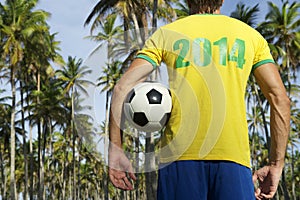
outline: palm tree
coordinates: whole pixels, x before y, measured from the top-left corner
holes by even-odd
[[[76,194],[78,199],[82,199],[81,194],[82,179],[81,168],[82,165],[81,160],[85,160],[84,156],[86,155],[81,152],[85,150],[84,141],[91,141],[94,136],[96,131],[94,126],[93,125],[93,119],[90,115],[82,113],[82,111],[86,111],[91,110],[91,106],[82,106],[83,100],[78,94],[75,99],[75,104],[74,104],[76,112],[76,130],[77,134],[81,134],[82,137],[77,137],[77,152],[78,150],[76,162],[77,162],[77,170],[78,168],[77,175],[77,194]]]
[[[173,14],[169,14],[169,12],[173,11],[170,4],[171,0],[159,0],[161,1],[145,0],[139,1],[135,0],[131,0],[127,1],[123,0],[115,0],[111,1],[105,0],[100,0],[94,7],[92,11],[87,18],[85,22],[85,26],[92,22],[91,28],[92,33],[99,25],[104,16],[110,13],[117,13],[121,18],[123,20],[124,40],[127,47],[127,52],[129,49],[129,40],[128,42],[130,32],[127,32],[131,29],[135,30],[140,49],[144,43],[146,38],[148,38],[148,24],[150,13],[151,13],[150,8],[153,8],[152,14],[153,14],[152,22],[152,26],[155,27],[157,26],[156,18],[162,16],[168,18],[169,22],[171,20],[170,18],[174,17],[174,11]],[[158,3],[160,6],[158,7]],[[93,18],[94,20],[92,23]]]
[[[81,66],[82,64],[82,59],[75,60],[77,59],[70,56],[69,55],[67,65],[61,70],[57,70],[57,74],[59,79],[64,82],[64,89],[66,94],[70,97],[71,97],[71,115],[70,119],[71,125],[72,141],[73,147],[72,145],[73,157],[73,195],[73,199],[76,199],[76,164],[75,151],[76,139],[78,136],[76,135],[75,118],[75,99],[79,92],[83,92],[84,95],[88,96],[88,91],[84,88],[86,87],[94,84],[90,81],[82,78],[92,72],[92,70],[88,70],[88,66]]]
[[[44,172],[47,168],[45,164],[46,157],[47,153],[50,157],[52,154],[52,133],[55,128],[61,128],[66,118],[66,110],[63,103],[66,101],[63,95],[63,90],[59,82],[50,75],[43,74],[41,82],[43,82],[42,86],[40,91],[34,88],[34,84],[30,85],[27,85],[27,87],[31,87],[36,90],[31,90],[29,95],[25,99],[28,105],[23,108],[30,114],[26,118],[30,124],[35,124],[39,126],[39,122],[42,121],[41,128],[43,130],[43,134],[40,135],[38,142],[38,162],[39,166],[42,162],[43,167],[43,171],[40,171],[39,182],[44,181],[45,186],[46,186]],[[33,164],[34,158],[32,147],[30,153],[30,169],[30,176],[33,176],[34,162]],[[38,188],[39,193],[38,194],[41,198],[45,198],[46,192],[47,187],[42,188],[44,189]],[[29,177],[31,178],[30,185],[30,196],[33,196],[33,177]],[[30,139],[30,146],[32,142]],[[40,169],[40,166],[37,168],[35,169]],[[36,101],[37,98],[40,101]],[[27,89],[26,87],[22,89]]]
[[[5,198],[6,200],[6,190],[7,192],[6,186],[7,178],[5,174],[7,174],[6,171],[7,166],[4,161],[8,160],[9,154],[6,152],[9,152],[9,147],[8,142],[9,144],[10,130],[10,125],[11,107],[12,106],[5,102],[7,102],[11,98],[7,96],[8,97],[1,97],[0,100],[0,142],[1,140],[0,149],[0,168],[1,184],[0,182],[1,188],[1,192],[0,196],[2,196],[4,200]],[[4,90],[0,91],[2,93],[3,91]]]
[[[176,4],[177,9],[176,7],[175,10],[176,14],[179,19],[189,16],[189,9],[188,5],[187,0],[183,0],[185,1],[178,1]]]
[[[116,46],[121,41],[118,41],[121,33],[122,35],[123,33],[121,26],[122,25],[116,25],[117,14],[114,13],[109,15],[105,18],[104,22],[100,21],[100,25],[101,31],[96,35],[91,35],[86,38],[88,38],[99,43],[98,47],[91,53],[91,55],[100,49],[105,44],[107,44],[107,59],[109,63],[112,61],[115,55],[114,50]]]
[[[162,19],[165,22],[172,22],[173,20],[176,16],[176,8],[175,10],[173,6],[174,2],[176,4],[180,2],[176,0],[151,0],[150,3],[150,8],[147,9],[153,8],[152,9],[152,26],[156,31],[158,20],[158,19]]]
[[[229,15],[232,17],[244,22],[250,26],[255,27],[255,22],[257,18],[259,10],[259,4],[257,4],[253,7],[246,7],[246,5],[244,3],[240,2],[237,6],[235,11],[234,11]]]
[[[24,76],[20,76],[20,80],[24,81],[24,85],[25,83],[29,89],[26,90],[28,97],[29,95],[30,89],[35,88],[37,92],[41,92],[42,83],[45,83],[45,81],[41,81],[41,79],[47,80],[49,77],[49,72],[53,71],[53,70],[49,63],[53,61],[57,63],[62,63],[61,56],[56,52],[59,50],[57,46],[59,43],[55,41],[55,34],[50,34],[46,29],[41,29],[35,32],[26,42],[26,46],[27,46],[24,57],[24,64],[23,71],[19,72]],[[41,119],[37,119],[36,124],[38,131],[38,138],[39,165],[39,181],[43,183],[43,179],[44,174],[41,144],[42,139],[41,126]],[[44,198],[44,184],[39,184],[39,194],[40,198]],[[38,94],[33,101],[38,105],[40,104],[40,98]],[[32,178],[33,169],[32,166],[34,166],[31,159],[30,166],[30,172]],[[31,178],[30,185],[32,190],[33,186],[33,179]],[[31,189],[30,194],[30,198],[33,199],[33,192]],[[30,137],[30,146],[32,146],[32,137]],[[32,160],[32,152],[30,149],[30,157]]]
[[[265,21],[258,26],[258,29],[271,45],[271,49],[275,59],[281,66],[280,71],[287,75],[287,79],[288,91],[290,94],[291,82],[291,72],[296,70],[297,67],[299,67],[299,55],[300,33],[299,35],[300,22],[299,13],[300,3],[296,1],[290,4],[289,1],[284,1],[282,7],[280,8],[275,4],[271,2],[268,2],[270,12],[266,16]]]
[[[115,0],[111,1],[107,0],[100,0],[94,7],[92,11],[88,16],[84,24],[85,26],[91,23],[92,22],[91,29],[91,33],[97,28],[104,15],[110,13],[111,9],[115,7],[115,13],[118,13],[121,17],[123,21],[124,39],[126,44],[128,44],[127,37],[128,39],[128,32],[126,32],[130,29],[131,11],[132,11],[130,7],[129,1],[119,0]],[[94,21],[92,23],[93,17]]]
[[[12,0],[7,0],[4,5],[0,3],[0,14],[1,18],[0,23],[1,45],[3,50],[2,55],[6,60],[6,65],[10,70],[10,80],[12,96],[11,129],[11,195],[11,199],[15,199],[16,197],[15,168],[15,126],[16,104],[16,71],[20,69],[20,65],[24,55],[25,44],[29,37],[39,28],[44,26],[47,15],[44,11],[32,11],[38,1],[34,0],[28,1],[22,0],[10,1]]]
[[[62,63],[61,56],[56,52],[59,50],[57,46],[59,43],[55,41],[55,34],[50,34],[48,25],[46,24],[45,20],[40,22],[38,20],[44,17],[38,15],[34,17],[38,24],[44,24],[32,34],[28,38],[24,43],[27,48],[24,51],[24,56],[21,69],[19,72],[20,76],[17,78],[20,80],[20,84],[25,85],[26,90],[20,90],[20,94],[22,98],[24,91],[29,96],[34,97],[28,94],[33,90],[40,92],[43,85],[53,70],[50,65],[50,61],[53,61],[57,63]],[[46,138],[42,134],[41,124],[42,122],[41,118],[37,119],[35,124],[38,130],[38,143],[39,161],[38,159],[39,166],[38,171],[40,184],[38,184],[38,195],[40,199],[45,198],[44,177],[44,161],[42,153],[42,140]],[[29,152],[30,156],[30,171],[29,169],[30,177],[30,199],[33,199],[33,155],[31,131],[30,132],[30,138],[29,136],[30,144]],[[34,99],[27,99],[27,105],[29,105],[29,101],[34,102],[38,105],[40,104],[40,96],[35,94]],[[46,16],[44,18],[50,15],[41,10],[41,12]],[[27,115],[32,115],[29,111]],[[28,125],[32,126],[31,121]],[[35,115],[36,117],[41,115]]]

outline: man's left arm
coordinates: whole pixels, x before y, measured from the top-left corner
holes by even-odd
[[[130,179],[135,180],[135,178],[131,164],[124,153],[122,148],[121,127],[121,123],[123,103],[129,91],[137,84],[146,80],[146,79],[153,70],[153,66],[146,60],[137,58],[132,63],[129,68],[126,72],[118,82],[114,88],[111,104],[109,126],[109,136],[110,140],[109,151],[109,176],[111,181],[115,187],[126,190],[132,190],[133,188],[132,184]],[[128,172],[129,178],[127,175]]]

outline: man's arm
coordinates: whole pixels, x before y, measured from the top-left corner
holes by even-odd
[[[129,190],[133,189],[132,184],[128,178],[135,180],[135,177],[133,171],[132,166],[130,162],[125,155],[122,149],[121,126],[121,119],[122,115],[123,103],[128,93],[137,83],[145,81],[148,76],[153,70],[153,66],[147,61],[143,59],[135,59],[132,63],[129,68],[126,72],[118,82],[114,88],[112,99],[110,112],[109,133],[110,142],[109,149],[109,176],[114,186],[125,190]],[[128,172],[129,177],[125,176]]]
[[[285,157],[287,142],[290,129],[290,101],[287,95],[286,96],[286,91],[281,79],[281,78],[275,65],[271,63],[268,63],[261,66],[254,71],[255,78],[262,91],[264,95],[267,99],[270,104],[271,114],[270,119],[271,141],[270,158],[269,165],[261,169],[254,173],[253,178],[254,181],[258,180],[260,182],[260,186],[256,192],[256,199],[271,198],[275,195],[284,165],[284,161]]]

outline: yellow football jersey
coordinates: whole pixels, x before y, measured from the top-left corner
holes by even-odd
[[[223,15],[193,15],[161,27],[147,40],[143,49],[139,51],[137,57],[147,60],[157,68],[163,61],[168,67],[169,85],[172,92],[173,102],[172,113],[161,140],[160,158],[161,162],[170,162],[176,160],[229,160],[250,167],[250,157],[248,133],[244,95],[248,78],[252,70],[265,63],[274,62],[267,43],[263,37],[254,29],[240,21]]]

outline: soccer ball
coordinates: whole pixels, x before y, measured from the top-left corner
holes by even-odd
[[[170,91],[163,85],[159,83],[155,82],[145,82],[137,84],[130,92],[125,100],[124,105],[124,113],[127,120],[132,126],[141,131],[148,132],[153,132],[161,130],[164,127],[168,120],[171,112],[172,106],[172,100]]]

